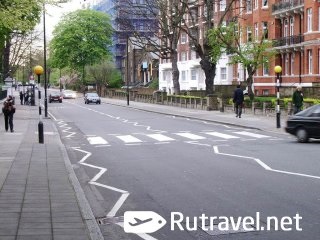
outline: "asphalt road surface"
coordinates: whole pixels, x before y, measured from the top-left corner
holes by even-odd
[[[99,221],[105,239],[145,239],[172,240],[207,239],[318,239],[320,235],[320,171],[319,142],[299,144],[289,135],[273,133],[188,119],[153,113],[107,104],[95,104],[85,105],[82,98],[73,100],[64,100],[63,104],[55,103],[49,104],[49,110],[55,120],[63,142],[67,148],[73,167],[96,217]],[[168,223],[156,232],[148,234],[125,233],[123,227],[123,216],[126,211],[151,211],[159,213]],[[239,228],[217,229],[226,218],[212,219],[212,227],[208,232],[209,220],[202,227],[201,214],[211,217],[227,217],[225,224],[231,224],[230,217],[245,223],[244,217],[252,217],[256,222],[249,222],[250,229]],[[184,215],[181,221],[182,231],[176,223],[174,232],[171,228],[171,212],[179,212]],[[303,219],[292,218],[296,216]]]

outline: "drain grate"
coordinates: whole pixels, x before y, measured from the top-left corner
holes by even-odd
[[[120,217],[104,217],[96,218],[97,223],[100,225],[107,225],[120,223],[124,221],[124,217],[122,216],[118,216]]]

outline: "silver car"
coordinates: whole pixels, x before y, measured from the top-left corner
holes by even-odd
[[[93,103],[100,104],[101,104],[101,100],[98,94],[96,93],[86,93],[84,98],[85,104]]]

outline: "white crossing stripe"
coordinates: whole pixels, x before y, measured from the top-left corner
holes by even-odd
[[[204,133],[206,134],[218,137],[225,139],[235,139],[240,137],[236,136],[235,136],[222,133],[216,132],[208,132]]]
[[[206,139],[206,137],[201,136],[190,133],[175,133],[175,134],[189,139],[196,140]]]
[[[108,142],[104,139],[101,137],[88,137],[87,140],[88,140],[90,144],[94,145],[101,144],[108,144]]]
[[[124,135],[120,136],[115,136],[126,143],[135,143],[142,142],[141,140],[133,136],[129,135]]]
[[[161,142],[166,141],[174,141],[175,139],[168,137],[162,134],[151,134],[147,135],[147,136],[152,138],[156,140]]]
[[[258,134],[250,132],[242,131],[240,132],[233,132],[233,133],[246,136],[257,138],[264,138],[269,137],[269,136]]]

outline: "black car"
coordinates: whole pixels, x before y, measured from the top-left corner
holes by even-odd
[[[320,104],[318,104],[304,110],[290,117],[287,121],[287,127],[285,128],[286,132],[287,132],[296,136],[297,136],[297,140],[300,142],[306,142],[310,139],[308,138],[313,138],[320,139]]]
[[[61,96],[60,92],[52,92],[51,94],[50,92],[49,99],[49,103],[53,102],[57,102],[62,103],[62,98],[63,100],[62,94]]]
[[[84,98],[85,104],[93,103],[100,104],[101,104],[101,100],[98,94],[97,93],[93,93],[93,92],[91,93],[86,93]]]

